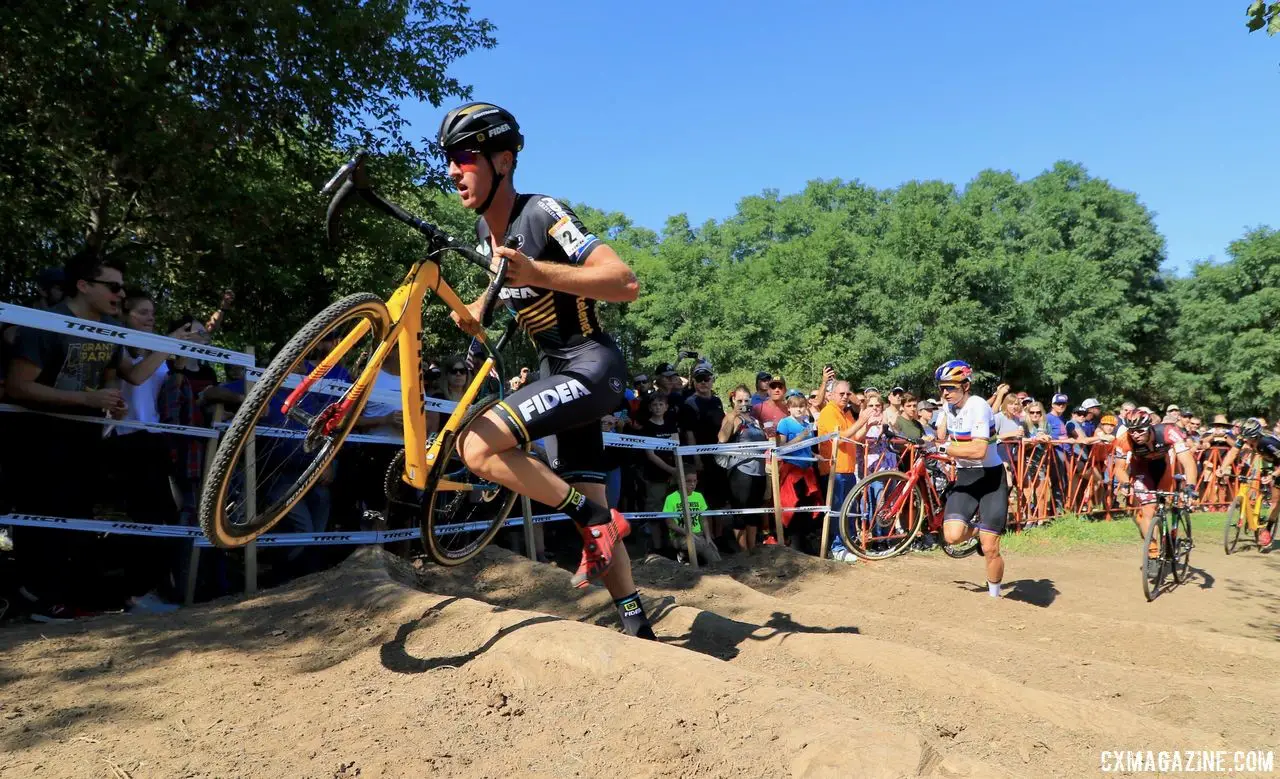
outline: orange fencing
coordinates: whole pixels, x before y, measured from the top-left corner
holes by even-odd
[[[1126,501],[1117,498],[1115,473],[1119,462],[1112,440],[1086,443],[1064,440],[1013,439],[996,444],[1008,468],[1010,488],[1010,529],[1017,530],[1071,514],[1106,520],[1129,516],[1131,511]],[[1198,501],[1193,505],[1204,510],[1225,511],[1234,499],[1242,477],[1247,471],[1247,463],[1237,460],[1226,477],[1218,477],[1217,472],[1230,447],[1221,445],[1202,445],[1194,452],[1199,472],[1197,481]],[[859,479],[881,470],[908,470],[916,447],[910,445],[889,447],[883,442],[853,442],[860,452],[856,468]],[[1181,471],[1181,462],[1170,452],[1170,462],[1176,473]]]

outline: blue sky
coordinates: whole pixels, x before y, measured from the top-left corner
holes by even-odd
[[[1245,31],[1245,0],[1143,3],[1079,1],[1048,6],[1018,2],[670,3],[524,2],[495,1],[476,4],[474,12],[496,23],[499,47],[467,55],[451,71],[483,98],[513,110],[526,136],[518,187],[625,213],[640,224],[659,230],[669,215],[685,212],[694,224],[731,216],[740,198],[770,188],[795,193],[811,178],[857,179],[881,188],[916,179],[940,179],[963,185],[984,168],[1006,169],[1029,179],[1061,159],[1076,160],[1117,187],[1133,191],[1155,213],[1172,268],[1185,272],[1196,259],[1225,258],[1225,246],[1253,225],[1280,226],[1280,156],[1275,141],[1280,122],[1280,39]],[[405,107],[412,137],[433,135],[443,111],[426,104]]]

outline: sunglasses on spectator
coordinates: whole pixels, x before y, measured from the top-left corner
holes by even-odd
[[[699,376],[695,376],[693,381],[700,383],[708,382],[712,381],[714,377],[709,375],[703,375]]]
[[[464,375],[468,372],[464,366],[454,366],[449,369],[449,373],[456,375]]]
[[[1043,411],[1030,411],[1027,413],[1031,416],[1039,416],[1043,415]]]
[[[767,386],[771,389],[786,389],[786,384],[782,382],[772,382]]]
[[[101,285],[107,288],[108,291],[113,294],[120,294],[125,292],[126,288],[124,284],[120,282],[110,281],[98,279],[87,280],[88,283]]]
[[[466,149],[451,149],[446,151],[446,158],[461,167],[476,165],[482,153],[478,150]]]

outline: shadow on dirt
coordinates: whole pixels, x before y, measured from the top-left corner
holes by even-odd
[[[381,645],[379,652],[380,661],[383,667],[396,673],[417,674],[443,667],[458,668],[475,659],[490,649],[505,636],[519,629],[539,623],[561,621],[558,617],[547,615],[532,617],[502,628],[482,645],[471,651],[460,655],[425,658],[417,658],[407,653],[405,646],[407,639],[414,631],[428,624],[446,607],[459,601],[459,597],[450,597],[429,608],[418,618],[402,624],[397,630],[393,639]],[[498,607],[494,608],[499,611],[505,610]]]
[[[1056,599],[1060,592],[1051,579],[1024,579],[1004,583],[1003,597],[1009,600],[1023,602],[1043,608],[1050,606]],[[977,593],[987,593],[987,588],[969,581],[956,580],[952,581],[958,588]]]
[[[695,616],[688,632],[677,636],[661,636],[658,640],[723,660],[732,660],[740,654],[740,646],[747,641],[766,641],[780,637],[784,641],[792,634],[861,634],[856,626],[823,627],[803,625],[794,621],[788,613],[774,612],[764,624],[759,625],[732,619],[713,612],[701,611]],[[658,628],[677,605],[673,597],[667,596],[654,602],[650,620]]]

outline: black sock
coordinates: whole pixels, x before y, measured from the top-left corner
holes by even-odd
[[[570,485],[568,494],[562,502],[555,508],[569,516],[576,524],[582,527],[605,524],[610,521],[610,513],[608,509],[590,501],[581,493]]]
[[[656,640],[656,637],[648,620],[636,591],[629,595],[619,599],[615,599],[614,603],[618,610],[624,630],[628,635],[649,640]]]

